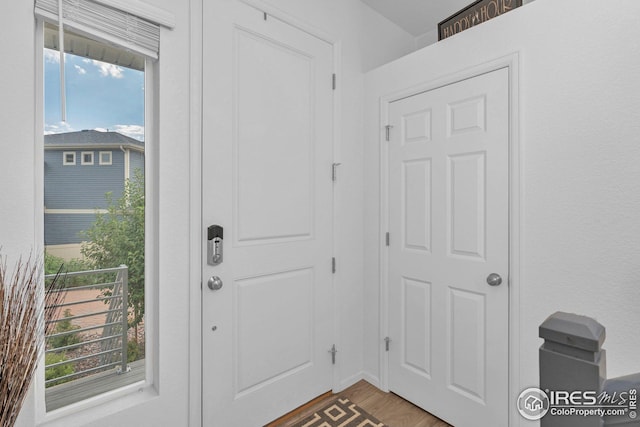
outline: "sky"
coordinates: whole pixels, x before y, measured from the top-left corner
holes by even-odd
[[[60,74],[59,51],[44,49],[45,90],[44,103],[45,134],[79,131],[84,130],[115,131],[139,140],[144,140],[144,72],[69,54],[65,54],[65,76],[67,112],[66,122],[61,122],[60,89]]]

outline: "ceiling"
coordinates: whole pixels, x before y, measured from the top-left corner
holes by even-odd
[[[447,18],[473,2],[472,0],[360,0],[414,36],[418,36],[436,29],[439,22]]]

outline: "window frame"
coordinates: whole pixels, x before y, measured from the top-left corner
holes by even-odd
[[[112,165],[113,156],[113,152],[111,151],[99,151],[98,160],[99,165]],[[103,155],[106,155],[104,154],[108,154],[108,161],[103,161]]]
[[[82,151],[81,154],[81,165],[94,165],[94,152],[92,151]],[[91,159],[90,161],[85,161],[85,157],[86,155],[90,155]]]
[[[62,154],[63,160],[63,166],[76,166],[77,164],[77,153],[74,151],[63,151],[63,156]],[[73,161],[71,162],[67,161],[67,157],[68,155],[72,155],[73,157]]]
[[[158,297],[159,289],[151,284],[158,284],[159,266],[157,247],[158,243],[158,170],[159,152],[157,142],[159,116],[158,103],[159,81],[158,75],[159,61],[145,57],[144,79],[145,109],[144,113],[145,129],[145,302],[145,379],[50,412],[46,411],[45,391],[44,351],[35,373],[33,398],[35,425],[85,425],[104,418],[106,414],[114,414],[150,403],[159,398],[158,381],[160,369],[158,363],[159,321],[158,317],[159,307]],[[36,108],[35,164],[44,164],[44,112],[42,108]],[[35,167],[36,185],[34,193],[36,201],[36,217],[44,218],[44,168]],[[35,66],[35,75],[36,105],[44,106],[44,79],[37,79],[37,75],[44,76],[44,55],[36,55]],[[44,19],[36,17],[35,34],[37,51],[42,52],[44,48]],[[44,226],[43,222],[36,228],[35,245],[42,245],[44,241]],[[66,151],[73,154],[77,165],[77,151]],[[111,157],[113,161],[113,149]]]

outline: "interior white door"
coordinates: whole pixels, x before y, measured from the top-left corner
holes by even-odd
[[[332,252],[332,194],[331,167],[333,160],[332,85],[333,61],[332,46],[290,25],[236,0],[204,1],[203,86],[203,256],[202,260],[203,384],[203,425],[226,427],[261,426],[332,388],[332,359],[329,351],[333,343]],[[206,228],[214,223],[223,227],[223,262],[217,266],[207,265]],[[221,278],[222,288],[212,291],[207,284],[212,275]]]
[[[508,414],[508,261],[509,120],[508,69],[502,69],[390,103],[389,115],[391,128],[389,146],[389,332],[391,340],[389,352],[389,389],[456,426],[507,426]],[[502,283],[497,286],[497,277],[490,274],[501,275]]]

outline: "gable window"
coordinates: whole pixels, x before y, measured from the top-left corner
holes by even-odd
[[[81,164],[84,165],[93,165],[94,163],[94,153],[92,152],[82,152],[81,155]]]
[[[99,164],[102,165],[112,165],[112,152],[110,151],[100,151],[99,154]]]
[[[63,152],[63,165],[76,165],[76,153],[74,152]]]

